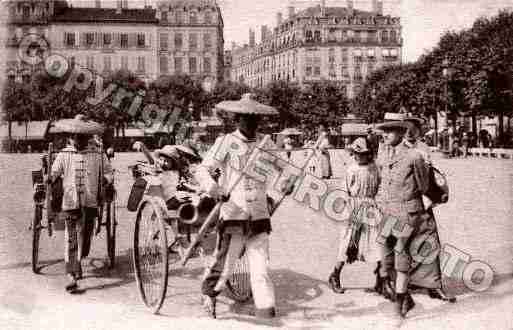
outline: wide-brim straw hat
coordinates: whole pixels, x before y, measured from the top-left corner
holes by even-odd
[[[406,130],[414,126],[415,125],[411,122],[406,120],[407,119],[407,115],[403,113],[385,113],[385,117],[384,118],[385,122],[377,125],[376,125],[375,129],[383,131],[385,130],[402,129],[406,129]]]
[[[188,141],[185,141],[184,143],[180,145],[176,145],[177,150],[183,154],[187,157],[188,157],[193,161],[202,161],[202,158],[198,150],[193,144]]]
[[[359,137],[361,138],[357,138],[349,147],[350,150],[355,153],[369,153],[371,152],[369,148],[368,147],[367,142],[365,138]]]
[[[197,150],[192,145],[188,143],[184,143],[183,145],[167,145],[160,149],[155,150],[154,153],[156,157],[164,156],[170,158],[174,158],[178,159],[181,155],[189,158],[193,161],[201,161],[202,159]]]
[[[278,115],[279,113],[275,108],[258,102],[254,100],[254,96],[250,93],[245,93],[240,100],[236,101],[224,101],[217,104],[216,107],[218,110],[225,111],[231,113],[251,115],[260,115],[264,116],[273,115]]]
[[[304,134],[301,131],[296,128],[287,128],[282,131],[276,134],[284,135],[289,136],[300,135]]]
[[[165,156],[163,157],[174,158],[178,158],[181,156],[180,155],[176,146],[174,145],[167,145],[163,147],[163,148],[155,150],[154,153],[156,157]]]
[[[102,134],[104,131],[104,126],[96,122],[89,120],[85,119],[85,115],[78,115],[71,119],[62,119],[52,123],[49,129],[49,133],[53,133],[54,134],[58,133],[77,134],[89,135]]]

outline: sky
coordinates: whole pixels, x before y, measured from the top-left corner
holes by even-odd
[[[403,53],[403,62],[413,62],[421,55],[434,47],[443,33],[449,30],[459,30],[471,27],[474,21],[481,16],[490,16],[498,13],[499,9],[506,8],[513,9],[513,0],[384,0],[384,13],[401,17],[403,29],[402,35],[404,40]],[[260,37],[260,26],[265,24],[273,28],[276,24],[276,13],[281,11],[285,18],[290,0],[218,0],[222,10],[224,25],[225,48],[230,48],[232,41],[241,44],[248,43],[249,29],[252,28],[256,31],[257,43]],[[354,0],[354,8],[366,10],[371,10],[371,0]],[[320,1],[306,1],[300,0],[295,3],[295,8],[302,8],[309,5],[317,5]],[[95,5],[93,0],[73,0],[72,3],[76,6],[82,6]],[[345,6],[346,0],[326,0],[327,6]],[[130,0],[130,6],[137,7],[144,7],[145,0]],[[115,1],[103,0],[105,7],[115,6]],[[146,0],[146,2],[152,4],[156,0]]]

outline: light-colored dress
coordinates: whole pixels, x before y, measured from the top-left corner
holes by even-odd
[[[377,166],[373,163],[365,165],[359,165],[354,163],[347,167],[345,186],[349,196],[354,197],[353,210],[350,220],[342,226],[341,231],[338,258],[339,261],[348,261],[347,254],[347,250],[351,243],[352,237],[357,229],[361,229],[358,250],[358,260],[365,261],[379,261],[379,251],[376,240],[378,233],[378,228],[374,225],[369,225],[364,217],[366,213],[363,209],[375,204],[373,200],[377,193],[380,181],[379,174]]]

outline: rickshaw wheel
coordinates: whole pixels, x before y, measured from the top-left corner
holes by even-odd
[[[142,300],[147,307],[155,314],[159,311],[163,304],[167,290],[168,280],[168,254],[167,237],[161,209],[158,203],[150,199],[142,202],[138,212],[135,224],[133,254],[135,275]]]
[[[237,260],[234,266],[233,273],[228,279],[226,283],[226,293],[228,297],[238,302],[243,303],[248,301],[252,297],[251,288],[250,278],[249,271],[249,264],[248,259],[245,253]]]
[[[107,250],[109,262],[109,267],[110,269],[114,268],[115,264],[116,246],[116,225],[117,227],[116,219],[116,213],[115,202],[114,201],[106,203],[105,214],[106,218],[105,222],[106,230],[106,236]]]
[[[39,257],[39,247],[41,230],[41,226],[43,209],[42,205],[36,205],[34,211],[34,215],[32,223],[32,270],[35,274],[39,273],[38,261]]]

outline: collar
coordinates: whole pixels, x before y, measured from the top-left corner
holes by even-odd
[[[257,138],[251,139],[248,138],[238,129],[232,133],[234,136],[245,142],[253,142],[257,141]]]

